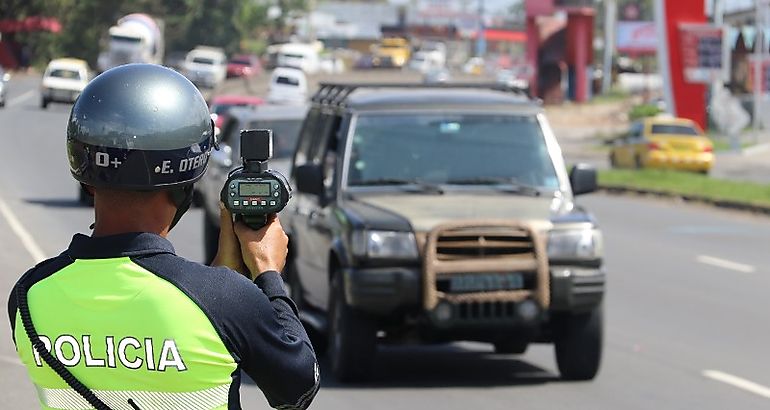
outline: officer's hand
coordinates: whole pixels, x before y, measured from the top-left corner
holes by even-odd
[[[225,266],[249,277],[249,269],[245,266],[241,251],[240,244],[234,231],[231,213],[220,201],[220,231],[217,254],[211,264],[213,266]]]
[[[265,226],[258,230],[254,230],[239,222],[234,225],[235,231],[240,243],[244,262],[251,273],[252,280],[267,271],[274,271],[281,272],[285,264],[288,250],[288,239],[276,215],[270,215]]]

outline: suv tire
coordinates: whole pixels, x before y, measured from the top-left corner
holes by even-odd
[[[49,101],[47,99],[43,98],[41,100],[41,107],[42,109],[46,109],[48,105]]]
[[[570,380],[592,380],[598,372],[600,365],[602,349],[602,336],[603,330],[602,309],[600,305],[589,312],[581,313],[567,313],[555,317],[555,344],[555,352],[557,365],[563,379]]]
[[[213,260],[217,253],[220,230],[220,228],[211,222],[211,218],[203,211],[203,232],[204,254],[204,263],[209,264]]]
[[[373,322],[363,314],[357,311],[347,304],[344,293],[343,274],[339,271],[334,274],[331,288],[329,338],[328,354],[334,376],[341,382],[351,382],[362,381],[368,378],[376,351],[376,329]]]

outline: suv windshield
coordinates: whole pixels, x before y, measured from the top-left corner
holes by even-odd
[[[558,180],[549,155],[542,132],[536,117],[499,114],[416,113],[412,114],[362,114],[357,119],[348,166],[348,186],[378,185],[377,181],[411,181],[436,184],[487,185],[510,183],[558,190]]]

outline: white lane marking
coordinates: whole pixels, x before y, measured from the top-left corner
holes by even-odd
[[[3,199],[0,197],[0,212],[3,216],[13,231],[20,240],[22,244],[32,257],[35,264],[47,259],[44,253],[33,238],[16,217]]]
[[[10,107],[21,103],[29,99],[35,95],[36,91],[32,90],[28,90],[28,91],[20,95],[8,100],[6,105]]]
[[[18,357],[12,357],[8,356],[0,355],[0,362],[2,362],[19,366],[23,366],[23,364]]]
[[[732,375],[716,370],[704,370],[701,374],[705,377],[728,384],[732,386],[766,398],[770,398],[770,388],[761,385],[751,381]]]
[[[701,263],[736,271],[747,273],[752,273],[756,270],[754,266],[749,265],[718,258],[705,255],[699,255],[696,257],[696,261]]]

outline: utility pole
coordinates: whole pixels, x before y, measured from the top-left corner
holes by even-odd
[[[486,50],[486,43],[484,23],[484,0],[478,0],[478,18],[476,46],[476,56],[481,57],[485,56]]]
[[[605,31],[603,64],[602,93],[606,93],[609,92],[612,84],[612,62],[615,46],[615,36],[617,13],[617,5],[616,0],[605,0]]]
[[[762,112],[762,92],[764,87],[762,75],[762,68],[765,58],[765,49],[767,45],[764,32],[765,26],[765,21],[767,13],[767,0],[757,0],[755,4],[755,16],[754,25],[757,34],[754,40],[754,111],[753,120],[754,134],[757,135],[762,124],[759,118]]]

